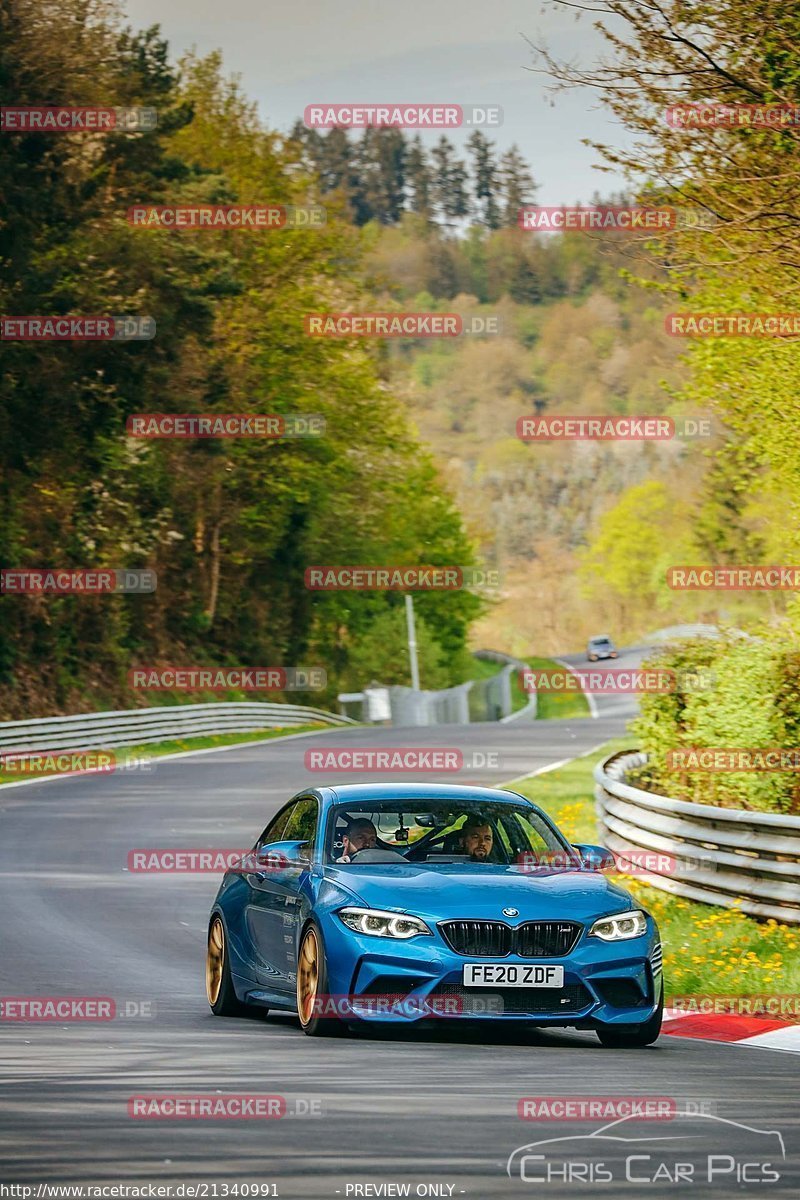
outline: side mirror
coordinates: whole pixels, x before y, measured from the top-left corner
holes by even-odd
[[[281,871],[291,868],[303,868],[309,865],[311,861],[311,846],[308,841],[296,840],[289,840],[265,844],[258,848],[255,858],[260,871]]]
[[[582,868],[586,870],[601,871],[616,869],[616,861],[612,852],[606,848],[601,846],[588,844],[576,844],[574,848],[580,857]]]

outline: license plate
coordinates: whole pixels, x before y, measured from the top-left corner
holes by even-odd
[[[475,987],[537,987],[560,988],[564,986],[564,967],[555,965],[527,964],[522,965],[478,963],[463,965],[463,985]]]

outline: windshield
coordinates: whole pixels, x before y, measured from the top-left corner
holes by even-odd
[[[550,861],[563,861],[565,853],[572,859],[572,849],[552,825],[534,809],[522,803],[484,803],[474,800],[421,801],[388,799],[381,801],[364,801],[338,805],[332,811],[326,832],[325,862],[351,865],[384,863],[401,865],[407,863],[441,865],[451,863],[545,865]]]

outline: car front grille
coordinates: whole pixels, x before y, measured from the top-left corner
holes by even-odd
[[[488,1012],[494,1015],[531,1016],[541,1015],[558,1016],[567,1013],[580,1012],[594,1002],[591,993],[581,984],[569,985],[562,988],[516,988],[470,989],[458,984],[441,984],[428,996],[429,1002],[439,997],[456,1000],[455,1010],[460,1016],[482,1015]]]
[[[440,926],[441,932],[451,949],[460,954],[493,957],[506,957],[512,952],[512,928],[503,922],[492,921],[464,920],[444,922]]]
[[[576,944],[582,927],[574,922],[538,921],[524,923],[517,931],[516,953],[523,957],[537,957],[560,956],[569,954]]]
[[[516,928],[498,921],[463,920],[442,922],[439,927],[446,942],[454,952],[467,956],[506,957],[512,954],[527,958],[565,956],[573,950],[583,927],[575,922],[551,921],[526,922]]]

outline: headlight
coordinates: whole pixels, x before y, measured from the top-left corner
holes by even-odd
[[[600,919],[594,923],[589,931],[590,935],[596,936],[605,941],[627,940],[641,935],[646,932],[647,925],[644,913],[638,910],[633,910]]]
[[[339,918],[351,929],[359,933],[382,937],[408,939],[422,934],[431,935],[431,931],[421,918],[409,915],[354,907],[347,907],[338,911]]]

